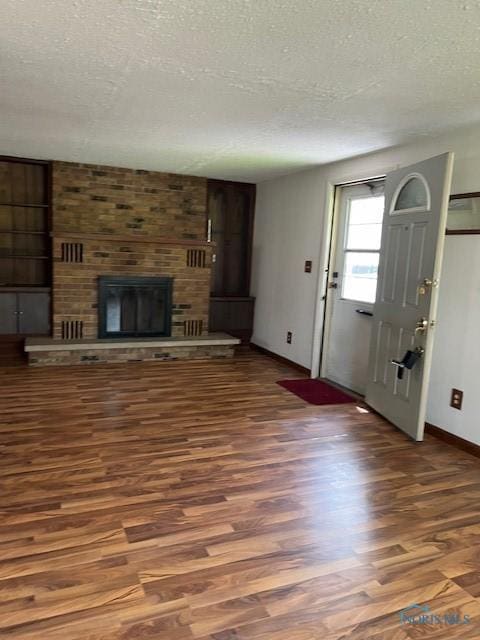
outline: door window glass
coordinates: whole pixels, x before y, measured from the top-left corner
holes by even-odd
[[[428,209],[428,196],[425,184],[417,177],[411,177],[404,185],[401,189],[396,200],[393,212],[400,212],[405,210],[416,209],[420,208],[424,209]]]
[[[371,303],[375,301],[382,227],[384,204],[384,195],[356,198],[350,200],[346,224],[344,256],[344,271],[342,285],[342,298]]]
[[[369,303],[374,303],[376,294],[379,256],[379,252],[348,252],[346,255],[342,297],[348,299],[356,300]]]

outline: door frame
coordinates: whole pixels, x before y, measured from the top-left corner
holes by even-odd
[[[323,224],[316,292],[310,374],[310,378],[317,378],[323,374],[324,362],[324,348],[326,336],[325,328],[326,312],[326,299],[328,280],[332,258],[332,248],[336,239],[335,234],[335,209],[338,205],[339,200],[338,195],[341,187],[365,183],[371,181],[385,179],[387,173],[400,167],[400,163],[386,167],[382,167],[365,175],[360,173],[330,179],[326,181]]]
[[[332,225],[330,234],[326,285],[324,295],[322,341],[320,356],[320,376],[326,379],[327,367],[326,357],[327,353],[327,346],[331,338],[333,303],[333,298],[328,296],[330,279],[329,274],[334,271],[335,264],[337,260],[339,249],[338,243],[340,230],[342,226],[341,212],[343,189],[358,186],[368,186],[368,183],[379,182],[384,182],[386,176],[378,176],[378,177],[341,184],[335,185],[332,216]]]
[[[323,318],[321,334],[321,347],[319,357],[319,374],[321,378],[325,377],[326,369],[326,346],[330,338],[331,332],[331,319],[330,306],[328,302],[328,287],[330,279],[330,274],[333,269],[336,257],[336,251],[339,229],[341,193],[342,186],[348,186],[339,184],[334,186],[333,200],[329,216],[331,216],[331,225],[329,238],[328,255],[328,259],[325,272],[326,278],[323,297]]]

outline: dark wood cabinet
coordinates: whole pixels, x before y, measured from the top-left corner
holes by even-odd
[[[17,333],[18,324],[17,320],[17,293],[6,292],[4,293],[0,293],[0,335],[12,335]]]
[[[209,239],[215,243],[215,258],[212,270],[210,311],[210,331],[224,331],[241,338],[243,342],[249,342],[253,326],[253,312],[254,300],[249,295],[251,255],[255,198],[255,184],[210,180],[208,184],[208,213]]]
[[[6,291],[4,290],[0,292],[0,335],[38,335],[49,334],[50,330],[50,295],[49,291],[14,290]]]
[[[250,297],[240,297],[222,298],[212,297],[210,300],[210,331],[214,332],[219,331],[224,331],[241,339],[243,343],[248,343],[251,337],[253,325],[254,302],[254,298]]]

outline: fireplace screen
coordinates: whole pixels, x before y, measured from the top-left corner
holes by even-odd
[[[132,277],[116,277],[100,276],[99,281],[99,338],[171,336],[171,312],[172,278]]]

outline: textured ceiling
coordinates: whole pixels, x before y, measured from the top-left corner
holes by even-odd
[[[480,120],[480,5],[470,0],[3,0],[0,25],[0,154],[91,162],[251,181],[255,181],[401,143]]]

